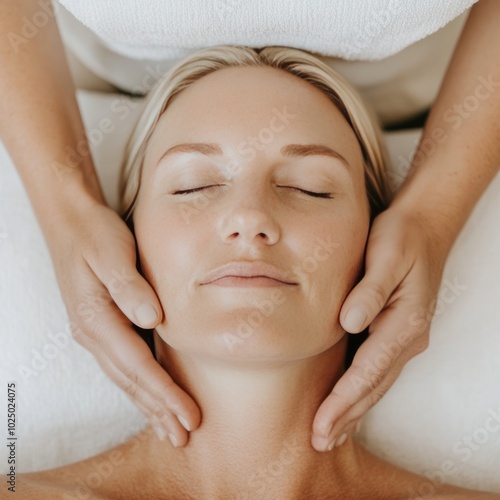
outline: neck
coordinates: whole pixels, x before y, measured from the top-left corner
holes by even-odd
[[[197,357],[176,351],[159,341],[158,359],[177,383],[194,398],[202,411],[202,424],[191,436],[187,446],[174,451],[176,463],[184,465],[186,471],[202,486],[205,497],[226,498],[229,488],[236,492],[249,492],[251,498],[259,497],[259,489],[268,493],[275,489],[281,498],[294,498],[300,492],[310,491],[311,484],[317,484],[312,479],[325,473],[332,474],[332,457],[327,453],[318,453],[311,446],[312,423],[317,409],[343,371],[347,339],[345,338],[326,351],[313,357],[269,364],[239,365]]]

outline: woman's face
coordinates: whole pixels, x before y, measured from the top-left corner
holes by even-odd
[[[143,273],[156,291],[165,313],[165,320],[155,330],[175,350],[224,358],[254,360],[288,360],[312,356],[329,348],[344,335],[338,320],[342,302],[355,283],[360,271],[369,227],[369,208],[365,188],[362,155],[356,137],[343,116],[321,91],[299,78],[274,68],[234,67],[219,70],[202,78],[177,96],[160,119],[147,148],[134,218],[135,231]]]

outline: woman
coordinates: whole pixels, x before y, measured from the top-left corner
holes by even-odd
[[[25,498],[97,498],[232,499],[236,498],[325,499],[427,498],[430,486],[434,498],[499,498],[493,495],[436,484],[377,459],[348,436],[325,443],[327,453],[318,453],[311,445],[310,429],[317,408],[344,371],[348,336],[337,320],[344,298],[360,278],[370,223],[391,199],[377,128],[354,91],[332,70],[308,53],[286,48],[266,48],[259,52],[242,47],[218,47],[202,50],[178,66],[150,94],[129,145],[122,186],[122,212],[136,236],[141,272],[157,293],[168,318],[155,328],[154,341],[157,360],[198,404],[203,414],[201,426],[185,447],[178,447],[174,432],[169,435],[171,442],[157,439],[149,427],[125,444],[88,460],[51,471],[20,476],[17,491]],[[151,415],[151,419],[170,428],[182,425],[167,412]]]
[[[134,401],[150,410],[159,405],[172,414],[181,415],[193,432],[200,421],[199,409],[159,366],[130,324],[152,329],[164,318],[157,295],[135,269],[136,254],[132,235],[118,215],[106,204],[93,163],[50,0],[5,0],[0,3],[0,57],[0,132],[4,143],[18,169],[46,239],[70,319],[79,326],[77,340],[94,354],[100,363]],[[410,174],[389,209],[373,223],[367,247],[366,275],[348,296],[339,315],[343,328],[355,334],[370,326],[370,335],[351,367],[319,409],[312,429],[318,437],[338,438],[388,390],[407,361],[427,346],[430,321],[426,319],[413,326],[407,343],[398,338],[415,312],[424,310],[423,318],[431,318],[444,264],[456,238],[473,207],[497,171],[500,151],[496,123],[500,108],[498,58],[499,35],[496,23],[500,10],[500,4],[494,0],[482,0],[473,7],[428,120]],[[359,27],[362,35],[350,44],[341,36],[333,43],[331,21],[322,15],[324,6],[303,10],[312,33],[309,41],[295,23],[285,23],[278,31],[274,30],[278,6],[288,15],[286,4],[263,2],[267,15],[258,11],[256,18],[264,21],[264,28],[246,35],[279,36],[282,30],[292,35],[288,45],[299,47],[313,39],[332,56],[353,55],[356,59],[372,58],[381,46],[389,50],[415,41],[430,26],[443,25],[475,1],[465,0],[453,3],[429,2],[404,10],[404,3],[386,2],[335,3],[332,18],[342,13]],[[156,8],[140,9],[139,4],[116,2],[79,2],[63,0],[105,30],[102,20],[124,20],[133,26],[136,14],[144,14],[148,23],[172,20],[173,29],[164,33],[170,38],[176,27],[171,15],[157,16],[157,10],[171,4],[157,0]],[[214,2],[200,2],[213,35],[218,39],[220,22],[231,39],[245,36],[244,30],[231,29],[229,12],[243,14],[234,2]],[[110,298],[96,323],[84,323],[78,313],[78,307],[88,293]],[[383,351],[386,342],[399,343],[391,362],[368,378],[361,375]],[[117,267],[133,278],[127,294],[113,292],[111,270]],[[134,32],[121,28],[122,48],[137,52],[130,39],[153,34],[149,26]],[[169,49],[178,54],[193,46],[177,37]],[[406,22],[415,20],[414,12],[421,14],[409,41]],[[421,73],[413,81],[404,70],[408,86],[420,89]],[[116,53],[105,67],[107,75],[115,73]],[[188,430],[183,429],[176,435],[181,445],[188,441]],[[99,9],[114,9],[118,15],[100,15]],[[169,48],[156,39],[156,48],[162,50]],[[432,57],[439,72],[445,66]],[[401,103],[391,95],[391,108]],[[423,73],[432,73],[426,59]],[[192,17],[185,13],[182,22],[188,24]],[[213,24],[214,11],[221,17]],[[373,36],[379,41],[372,51]],[[375,15],[366,15],[367,5]],[[129,59],[124,65],[128,69],[133,63]],[[398,32],[401,40],[394,40],[394,33]],[[350,28],[350,21],[339,25]],[[353,387],[352,377],[360,382]]]

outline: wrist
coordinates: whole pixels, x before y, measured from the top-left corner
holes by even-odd
[[[96,173],[91,159],[76,165],[69,162],[62,163],[56,162],[51,163],[48,175],[51,178],[46,180],[43,187],[46,194],[42,210],[48,212],[59,211],[62,206],[73,205],[73,200],[93,200],[98,203],[105,204],[105,199]],[[41,189],[37,189],[37,198],[39,197]]]
[[[471,166],[468,162],[455,158],[448,152],[437,152],[418,167],[413,165],[407,177],[398,191],[389,207],[402,214],[417,219],[430,235],[437,239],[445,251],[449,252],[475,204],[487,185],[477,185],[469,175]]]
[[[57,236],[61,234],[59,229],[62,225],[67,224],[71,225],[75,220],[78,215],[88,213],[91,207],[97,205],[107,205],[99,184],[97,180],[89,179],[87,175],[80,169],[73,172],[68,172],[67,175],[56,180],[46,192],[44,197],[37,196],[34,205],[35,211],[39,222],[45,235],[49,238],[53,235]]]
[[[394,199],[392,203],[387,210],[397,217],[401,221],[401,227],[410,228],[417,228],[418,232],[423,235],[427,241],[427,247],[432,248],[432,252],[435,258],[440,257],[444,263],[461,229],[451,224],[446,214],[441,211],[442,202],[436,205],[428,204],[425,197],[415,198],[407,194],[403,197]]]

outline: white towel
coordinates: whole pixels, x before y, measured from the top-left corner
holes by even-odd
[[[259,47],[269,45],[280,45],[297,47],[323,55],[351,60],[376,60],[390,56],[441,28],[468,8],[478,0],[421,0],[414,2],[395,0],[208,0],[86,0],[59,0],[73,15],[94,32],[114,51],[133,59],[167,60],[178,59],[199,48],[222,44],[238,44]]]
[[[147,93],[159,76],[200,48],[220,44],[239,44],[256,47],[267,45],[283,45],[311,51],[326,64],[340,73],[358,89],[384,124],[396,123],[409,118],[429,108],[437,95],[442,80],[468,12],[459,13],[473,4],[475,0],[425,0],[414,3],[391,0],[340,0],[328,2],[324,0],[254,1],[244,3],[240,0],[191,0],[180,2],[157,0],[142,1],[140,10],[132,0],[98,2],[94,0],[60,0],[67,8],[58,5],[58,24],[69,56],[74,58],[93,74],[121,89],[141,95]],[[74,75],[76,83],[84,89],[94,90]]]

